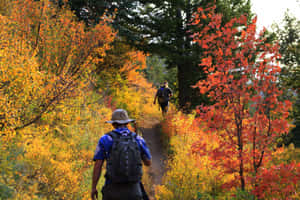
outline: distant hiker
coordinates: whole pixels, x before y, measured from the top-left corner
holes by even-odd
[[[104,161],[106,160],[106,166],[105,183],[102,189],[102,200],[149,200],[141,182],[142,174],[142,162],[147,166],[151,166],[151,154],[143,138],[135,133],[130,131],[127,127],[128,123],[133,122],[133,119],[129,119],[127,112],[122,109],[117,109],[112,114],[111,121],[107,121],[107,123],[111,123],[114,128],[114,130],[101,137],[98,143],[93,160],[95,161],[94,165],[91,196],[93,200],[98,198],[98,192],[96,188],[101,172]]]
[[[168,82],[166,81],[164,81],[163,85],[158,89],[154,98],[154,102],[152,103],[156,104],[156,99],[158,99],[158,102],[161,108],[163,116],[168,111],[169,103],[170,98],[173,94],[172,90],[168,87]]]

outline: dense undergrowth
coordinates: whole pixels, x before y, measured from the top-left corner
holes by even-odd
[[[228,187],[228,183],[237,178],[235,171],[228,171],[216,160],[211,157],[210,149],[218,148],[218,134],[206,132],[205,124],[199,125],[199,118],[197,121],[196,113],[187,115],[174,110],[170,112],[162,123],[162,132],[165,138],[168,143],[166,147],[168,151],[167,171],[163,178],[162,184],[156,187],[156,199],[161,200],[193,200],[204,199],[249,200],[260,199],[257,196],[264,196],[261,199],[299,199],[299,189],[299,172],[300,153],[298,149],[292,144],[287,147],[284,146],[273,151],[270,159],[265,163],[262,171],[258,178],[256,187],[250,183],[246,190],[241,190],[239,186],[233,187]],[[206,154],[199,154],[193,150],[193,147],[199,140],[205,144],[205,150]]]

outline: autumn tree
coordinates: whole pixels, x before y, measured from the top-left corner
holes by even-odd
[[[4,54],[1,59],[1,72],[0,89],[1,99],[0,122],[3,128],[18,130],[23,128],[36,122],[41,118],[43,114],[54,108],[56,104],[66,97],[74,94],[74,89],[83,82],[84,78],[94,69],[95,63],[100,62],[114,37],[114,34],[111,28],[107,25],[106,20],[102,20],[98,25],[92,28],[87,28],[82,22],[78,22],[71,11],[67,7],[59,8],[54,4],[47,0],[40,1],[26,0],[19,0],[10,2],[10,11],[4,16],[1,15],[1,51],[5,49],[2,53]],[[24,84],[24,90],[21,88]]]
[[[206,55],[200,64],[204,69],[207,76],[206,80],[199,81],[195,86],[203,94],[207,94],[215,104],[208,106],[202,105],[198,107],[199,122],[206,124],[206,131],[212,134],[217,134],[219,145],[211,150],[208,150],[216,165],[224,167],[224,172],[231,174],[235,177],[227,186],[230,187],[238,185],[243,190],[259,187],[258,186],[257,178],[263,167],[267,162],[271,153],[275,147],[277,137],[288,133],[290,127],[287,120],[291,106],[289,101],[281,101],[280,97],[282,93],[277,86],[278,76],[281,70],[278,61],[280,57],[278,50],[278,45],[266,43],[262,33],[258,38],[256,35],[256,18],[248,25],[246,16],[233,19],[222,27],[223,20],[222,15],[214,13],[215,6],[210,9],[199,8],[197,13],[194,16],[193,24],[199,27],[200,32],[193,34],[194,41],[204,49],[203,55]],[[193,150],[197,153],[204,152],[207,154],[205,146],[200,140],[194,144]],[[205,21],[209,20],[207,27]]]

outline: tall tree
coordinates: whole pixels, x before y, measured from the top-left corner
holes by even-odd
[[[127,41],[139,49],[148,52],[157,54],[163,57],[167,60],[167,64],[169,68],[177,67],[177,72],[179,95],[179,104],[182,108],[189,104],[193,106],[208,100],[204,96],[200,96],[199,92],[191,87],[200,79],[206,78],[201,69],[197,67],[201,56],[201,48],[193,43],[191,37],[197,28],[190,24],[198,7],[207,7],[211,4],[215,4],[218,12],[224,15],[224,22],[245,13],[250,15],[250,0],[228,0],[224,1],[218,0],[214,1],[204,0],[169,0],[165,1],[151,0],[145,0],[135,1],[131,0],[115,1],[102,1],[102,3],[86,0],[86,10],[94,10],[98,9],[96,13],[103,11],[107,7],[109,12],[115,9],[119,9],[113,25],[118,29],[120,35],[126,37]],[[92,12],[89,14],[93,16],[97,15]],[[82,7],[76,9],[79,10],[84,8]]]
[[[282,71],[280,75],[280,80],[281,86],[285,91],[286,95],[287,93],[287,98],[293,99],[294,103],[293,108],[293,115],[294,123],[296,126],[292,131],[293,138],[293,142],[298,146],[300,146],[300,135],[295,134],[300,131],[300,98],[299,94],[300,82],[300,20],[298,20],[293,16],[286,11],[283,22],[283,26],[282,28],[277,25],[275,26],[274,33],[278,41],[280,46],[279,51],[282,56],[280,60],[283,66]]]

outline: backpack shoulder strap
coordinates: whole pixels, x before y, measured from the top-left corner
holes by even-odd
[[[109,135],[109,136],[113,138],[111,139],[118,138],[119,138],[120,135],[114,131],[110,131],[112,132],[108,132],[107,135]]]
[[[113,141],[117,139],[120,139],[121,137],[121,135],[113,131],[110,132],[106,134],[109,135],[113,140]],[[137,133],[133,132],[129,131],[131,132],[125,137],[131,137],[136,140],[138,135]]]
[[[110,132],[105,135],[107,135],[111,137],[112,138],[113,144],[116,144],[116,140],[117,142],[120,138],[120,135],[117,133],[113,131]],[[109,150],[110,152],[111,150],[114,145],[113,145],[112,145],[110,149]]]

